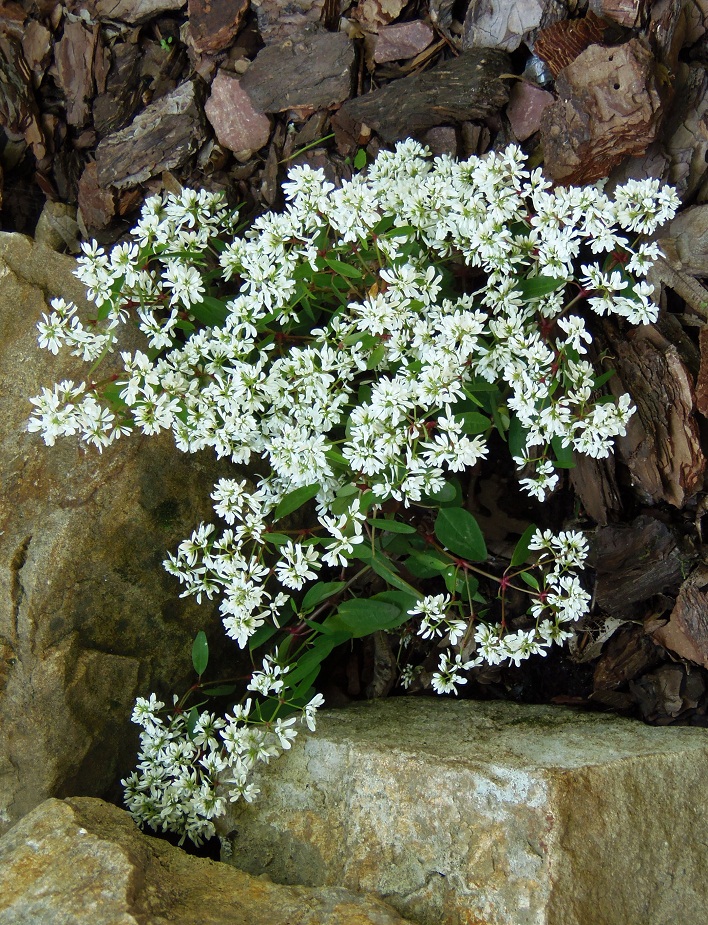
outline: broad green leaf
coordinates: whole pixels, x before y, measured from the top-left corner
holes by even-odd
[[[472,410],[467,412],[457,413],[454,416],[456,420],[462,420],[462,431],[468,435],[474,435],[483,433],[489,429],[492,425],[488,417]]]
[[[281,546],[289,542],[291,538],[285,534],[265,532],[262,536],[267,543],[271,543],[276,546]]]
[[[434,551],[429,553],[423,552],[414,552],[402,563],[409,572],[417,577],[423,578],[427,578],[440,573],[450,564],[450,558]]]
[[[346,633],[338,633],[336,634],[319,636],[315,641],[310,649],[299,658],[296,665],[284,676],[287,686],[291,689],[310,674],[331,652],[336,646],[346,641],[350,636]]]
[[[510,419],[508,430],[508,444],[510,453],[514,457],[525,457],[528,432],[521,424],[516,415],[512,415]]]
[[[327,618],[323,625],[334,630],[347,632],[354,638],[360,638],[381,630],[394,628],[407,620],[407,615],[397,605],[378,600],[352,599],[341,603],[337,613]]]
[[[539,590],[539,585],[537,579],[529,572],[524,571],[519,574],[522,580],[529,586],[535,590]]]
[[[379,365],[386,355],[386,344],[381,344],[373,350],[368,359],[366,366],[367,370],[373,370]]]
[[[380,530],[393,533],[406,534],[417,533],[416,528],[408,524],[388,518],[368,518],[366,522]]]
[[[424,496],[424,502],[427,504],[439,505],[440,506],[454,502],[458,496],[458,486],[451,481],[446,481],[442,487],[438,491],[433,494]]]
[[[190,305],[189,312],[200,321],[207,326],[219,326],[223,325],[229,315],[229,311],[223,302],[211,296],[205,295],[200,303]]]
[[[325,258],[325,263],[333,270],[343,276],[352,279],[361,279],[364,275],[361,268],[352,266],[349,264],[334,258]]]
[[[421,598],[420,594],[401,591],[399,590],[389,590],[378,593],[372,597],[372,600],[381,601],[392,604],[399,607],[402,611],[407,612],[414,607]]]
[[[354,158],[353,165],[355,169],[361,171],[366,167],[367,161],[367,154],[365,148],[359,148]]]
[[[191,708],[188,714],[187,719],[187,734],[191,737],[193,734],[197,723],[199,718],[199,711],[196,706]]]
[[[270,640],[278,631],[278,627],[269,623],[265,623],[264,625],[260,626],[252,636],[248,639],[249,651],[252,652]]]
[[[417,594],[417,590],[403,580],[399,575],[392,561],[386,556],[381,554],[377,551],[372,552],[371,547],[366,544],[361,544],[356,550],[355,557],[369,565],[375,573],[384,579],[387,583],[393,587],[406,592]]]
[[[611,369],[596,377],[593,382],[593,388],[597,389],[601,387],[605,384],[614,376],[616,371],[613,369]]]
[[[329,598],[335,595],[345,587],[346,582],[319,582],[310,587],[305,595],[301,604],[301,612],[308,612]]]
[[[200,676],[204,673],[208,664],[209,654],[208,643],[206,635],[203,631],[199,631],[193,642],[192,649],[192,661],[195,672]]]
[[[567,282],[563,279],[541,275],[530,279],[521,279],[517,281],[515,287],[526,300],[539,298],[555,291]]]
[[[442,573],[445,584],[448,591],[453,594],[460,593],[466,589],[466,584],[464,572],[455,565],[450,565]]]
[[[551,442],[555,457],[555,468],[570,469],[575,467],[572,446],[563,447],[562,439],[558,436],[554,436]]]
[[[529,553],[529,544],[537,529],[534,524],[530,524],[524,532],[518,542],[514,550],[510,564],[512,568],[520,565],[527,560]]]
[[[308,501],[316,497],[320,490],[319,484],[313,483],[313,484],[302,486],[290,492],[284,496],[276,507],[272,518],[276,521],[295,511]]]
[[[227,684],[223,685],[216,685],[212,687],[205,687],[201,688],[201,692],[209,696],[225,696],[233,694],[238,689],[238,685],[232,684]]]
[[[476,519],[469,512],[462,508],[442,508],[438,514],[434,527],[436,537],[446,548],[456,555],[474,562],[480,562],[487,559],[487,551],[485,541]]]

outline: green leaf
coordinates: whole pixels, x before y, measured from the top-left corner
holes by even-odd
[[[527,560],[529,553],[529,544],[537,529],[534,524],[530,524],[524,532],[518,542],[514,550],[511,561],[511,567],[515,567],[521,564]]]
[[[409,572],[417,577],[424,578],[428,578],[440,573],[450,564],[450,558],[434,551],[429,553],[423,552],[414,552],[402,563]]]
[[[596,389],[601,387],[605,384],[614,376],[616,371],[613,369],[611,369],[600,375],[595,378],[593,384],[593,388]]]
[[[195,728],[199,718],[199,712],[197,707],[192,707],[189,712],[187,718],[187,734],[191,737],[194,733]]]
[[[194,669],[197,675],[201,676],[207,668],[209,656],[208,643],[206,635],[203,631],[199,631],[193,642],[192,649],[192,661]]]
[[[465,572],[454,565],[449,565],[442,574],[447,590],[453,594],[457,594],[466,590],[466,581]]]
[[[238,689],[238,685],[232,684],[226,684],[224,685],[216,685],[212,687],[202,687],[201,692],[206,695],[216,697],[219,696],[225,696],[233,694]]]
[[[369,565],[375,573],[384,579],[387,583],[393,587],[408,593],[418,594],[417,590],[407,583],[400,577],[391,560],[377,551],[372,551],[370,546],[366,544],[361,544],[356,549],[355,557]]]
[[[442,508],[436,519],[434,528],[436,537],[451,552],[470,561],[479,562],[486,560],[487,552],[485,541],[476,519],[469,512],[462,508]]]
[[[570,469],[575,467],[572,445],[564,447],[560,436],[554,436],[551,442],[555,457],[555,468]]]
[[[272,518],[276,521],[295,511],[308,501],[316,497],[320,490],[320,485],[314,482],[313,484],[302,486],[290,492],[284,496],[276,507]]]
[[[531,573],[524,571],[519,574],[522,580],[529,586],[535,590],[539,590],[539,585],[537,580]]]
[[[285,534],[265,532],[263,536],[265,542],[270,543],[276,546],[281,546],[289,542],[291,538]]]
[[[323,625],[333,630],[348,632],[354,638],[361,638],[380,630],[395,628],[407,620],[407,615],[398,605],[379,600],[352,599],[341,603],[337,613],[327,618]]]
[[[392,519],[384,518],[368,518],[367,523],[383,531],[402,534],[411,534],[417,532],[415,527]]]
[[[458,499],[459,491],[459,485],[452,481],[446,481],[438,491],[433,494],[424,496],[424,503],[442,507],[447,504],[453,503]]]
[[[266,623],[258,628],[254,634],[248,639],[249,651],[252,652],[270,640],[278,632],[278,628],[272,624]]]
[[[480,434],[486,432],[492,425],[490,419],[484,415],[474,411],[469,411],[456,414],[454,416],[456,420],[461,420],[463,433],[470,435]]]
[[[374,349],[368,358],[366,366],[367,370],[373,370],[379,365],[384,358],[386,353],[386,344],[381,344]]]
[[[291,689],[309,675],[331,652],[337,646],[348,640],[350,634],[344,632],[325,636],[320,636],[316,639],[311,648],[298,659],[296,666],[286,673],[284,677],[287,686]]]
[[[190,305],[189,312],[200,321],[207,326],[219,326],[223,325],[229,315],[229,311],[223,302],[211,296],[205,295],[200,303]]]
[[[555,291],[566,283],[565,279],[541,275],[530,279],[519,279],[516,284],[515,288],[519,291],[525,300],[537,299]]]
[[[508,430],[508,441],[509,451],[513,457],[525,457],[528,432],[521,424],[516,415],[512,415],[510,419]]]
[[[374,595],[371,599],[377,601],[382,601],[397,606],[407,615],[408,611],[414,608],[422,597],[417,593],[410,593],[398,590],[388,590]]]
[[[325,263],[333,270],[342,276],[352,279],[362,279],[364,274],[361,268],[353,266],[349,264],[334,258],[325,258]]]
[[[345,587],[346,582],[319,582],[310,587],[304,597],[300,608],[302,612],[307,612],[313,609],[318,605],[339,592]]]
[[[359,148],[354,158],[353,165],[355,169],[361,171],[366,167],[367,161],[367,154],[365,148]]]

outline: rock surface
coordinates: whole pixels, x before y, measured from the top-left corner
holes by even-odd
[[[168,693],[191,678],[190,647],[197,630],[204,629],[220,640],[224,634],[215,610],[179,598],[179,585],[162,570],[161,561],[202,519],[210,519],[209,491],[214,480],[228,470],[217,466],[211,455],[183,456],[169,438],[127,439],[98,455],[70,438],[46,448],[38,436],[26,433],[30,397],[63,378],[83,379],[88,367],[77,359],[38,349],[35,328],[51,294],[81,301],[84,289],[71,273],[75,262],[19,235],[0,234],[0,465],[3,499],[0,509],[0,832],[47,797],[77,792],[100,796],[133,766],[137,738],[129,721],[133,698],[157,690]]]
[[[577,713],[568,709],[497,702],[482,703],[403,698],[364,703],[320,716],[316,735],[298,740],[291,751],[258,779],[263,792],[256,804],[231,806],[223,831],[233,830],[231,864],[285,883],[338,884],[376,894],[421,925],[538,925],[704,925],[708,889],[705,873],[708,849],[702,830],[708,789],[708,737],[704,729],[652,728],[610,715]]]
[[[383,903],[336,887],[313,889],[281,886],[242,873],[217,862],[190,856],[167,842],[141,834],[125,811],[90,797],[65,800],[47,800],[0,840],[0,921],[5,925],[34,922],[55,925],[239,925],[406,925],[405,921]]]
[[[210,96],[205,107],[206,116],[213,127],[220,144],[234,152],[257,151],[268,142],[271,130],[271,122],[268,116],[254,108],[248,95],[241,86],[241,82],[235,75],[220,70],[212,84]]]

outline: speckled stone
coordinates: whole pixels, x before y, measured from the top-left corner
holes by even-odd
[[[267,767],[257,782],[264,792],[254,805],[231,804],[223,832],[233,831],[231,864],[285,883],[336,884],[376,894],[421,925],[644,925],[704,925],[708,892],[705,818],[708,807],[708,732],[698,728],[653,728],[624,718],[554,707],[416,698],[399,698],[360,704],[321,716],[315,735],[299,737],[290,753]]]

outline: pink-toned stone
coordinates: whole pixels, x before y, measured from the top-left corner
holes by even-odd
[[[506,112],[514,134],[519,141],[523,141],[539,130],[542,114],[546,107],[554,102],[554,95],[525,81],[515,82],[510,94],[510,99]]]
[[[382,26],[379,30],[375,44],[374,59],[375,63],[382,63],[411,58],[423,51],[432,42],[434,35],[432,28],[426,23],[421,21],[414,21],[404,23]]]
[[[424,135],[422,139],[425,145],[429,147],[433,155],[437,156],[446,154],[454,158],[458,155],[458,142],[456,129],[452,126],[437,126],[428,130]]]
[[[269,141],[271,129],[271,122],[268,116],[254,108],[248,95],[241,86],[240,78],[221,69],[212,83],[210,96],[205,106],[205,111],[207,118],[213,127],[219,142],[222,146],[235,152],[259,150]]]

